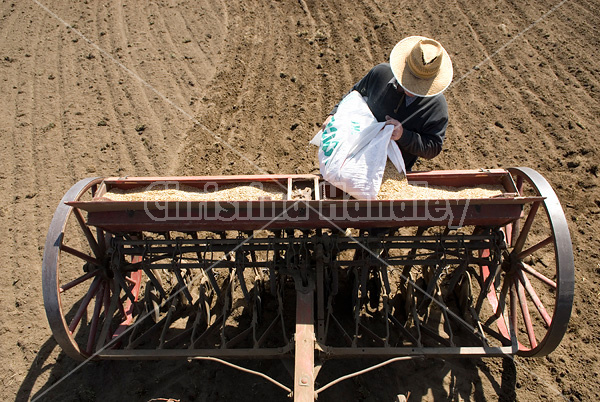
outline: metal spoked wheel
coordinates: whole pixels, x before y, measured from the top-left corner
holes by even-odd
[[[524,356],[545,356],[554,350],[562,339],[566,331],[572,308],[574,287],[574,266],[571,240],[566,219],[556,194],[546,180],[537,172],[528,168],[513,168],[508,170],[513,177],[520,195],[527,197],[539,197],[538,201],[525,204],[520,218],[503,228],[506,238],[507,248],[503,252],[498,268],[482,267],[482,278],[487,284],[489,291],[483,290],[491,308],[491,316],[487,319],[486,324],[495,324],[499,335],[508,343],[517,341],[518,349],[517,354]]]
[[[123,332],[133,319],[133,305],[139,295],[142,276],[140,271],[133,272],[124,277],[116,278],[110,268],[114,256],[110,254],[110,243],[113,235],[106,233],[102,230],[88,227],[80,210],[64,204],[70,201],[83,201],[91,199],[102,179],[83,179],[73,186],[64,196],[56,210],[49,228],[45,246],[42,271],[44,304],[53,335],[66,354],[75,359],[82,360],[87,359],[109,342],[119,333]]]

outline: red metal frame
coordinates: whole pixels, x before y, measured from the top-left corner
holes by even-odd
[[[105,179],[94,200],[67,202],[69,206],[88,211],[88,224],[112,232],[139,231],[167,231],[226,230],[232,228],[239,230],[253,230],[267,226],[274,229],[291,228],[303,229],[353,227],[358,228],[416,226],[428,225],[453,226],[476,225],[480,224],[502,226],[518,218],[523,205],[544,198],[520,197],[508,171],[497,169],[486,171],[438,171],[411,173],[407,175],[409,182],[430,185],[442,185],[452,187],[472,187],[489,184],[501,185],[506,190],[502,197],[481,199],[427,200],[383,200],[323,199],[322,195],[339,196],[341,192],[315,175],[268,175],[183,177],[113,178]],[[158,182],[168,182],[201,188],[208,183],[221,184],[263,182],[279,183],[288,190],[288,201],[218,201],[178,202],[110,201],[103,198],[104,193],[113,188],[127,189],[152,185]],[[292,201],[289,192],[294,181],[314,183],[315,199],[308,201]]]
[[[568,226],[557,198],[547,182],[531,169],[519,168],[508,170],[409,172],[408,182],[455,187],[468,187],[489,184],[501,185],[506,192],[498,198],[443,200],[358,200],[342,198],[339,191],[315,175],[269,175],[174,177],[144,177],[89,179],[76,184],[63,198],[51,223],[44,256],[44,298],[50,325],[60,346],[74,358],[142,359],[181,358],[274,358],[295,355],[294,398],[298,401],[314,400],[319,392],[348,376],[315,390],[315,358],[392,357],[388,362],[415,356],[499,356],[509,354],[542,356],[555,349],[565,333],[573,298],[573,262]],[[441,338],[438,347],[429,348],[417,341],[392,345],[386,342],[381,346],[344,347],[328,342],[325,324],[333,315],[326,306],[325,283],[341,259],[322,252],[339,233],[305,232],[298,239],[292,230],[268,237],[281,250],[285,249],[287,262],[301,257],[303,266],[283,267],[279,275],[293,279],[296,286],[296,316],[294,338],[291,342],[282,328],[285,345],[263,349],[254,334],[254,348],[236,347],[237,341],[256,328],[249,327],[231,339],[222,336],[223,347],[211,349],[193,348],[196,342],[192,336],[192,348],[178,349],[105,349],[106,341],[128,330],[134,317],[132,300],[137,301],[142,281],[141,261],[145,261],[144,271],[168,269],[181,280],[180,265],[158,259],[182,257],[182,245],[193,244],[199,260],[190,269],[208,269],[203,265],[214,257],[200,257],[199,250],[210,250],[228,254],[222,265],[215,263],[214,268],[229,267],[232,278],[241,271],[240,283],[244,283],[244,269],[272,269],[263,261],[256,262],[254,253],[266,253],[260,237],[254,246],[239,233],[237,238],[213,237],[214,243],[202,242],[196,231],[250,231],[258,229],[380,228],[418,226],[416,235],[386,237],[400,247],[409,236],[411,244],[402,249],[403,262],[387,256],[380,243],[371,248],[389,262],[410,268],[415,264],[433,264],[422,259],[413,261],[415,248],[431,251],[426,242],[434,238],[451,257],[433,262],[443,268],[452,260],[459,279],[463,268],[457,263],[468,240],[477,245],[469,250],[479,250],[479,260],[470,254],[465,260],[480,267],[479,284],[492,283],[497,274],[503,279],[500,285],[480,289],[479,299],[488,301],[498,327],[495,346],[458,346]],[[128,189],[158,183],[169,182],[202,188],[207,183],[227,184],[265,182],[279,183],[288,193],[285,201],[138,202],[116,202],[102,196],[112,188]],[[150,242],[136,237],[140,231],[161,232],[186,232],[187,240],[164,235],[164,252],[144,260]],[[556,271],[539,272],[522,260],[525,256],[548,246],[554,247]],[[87,240],[90,251],[86,253],[62,243],[67,222],[72,213],[81,229],[80,237]],[[61,302],[63,293],[80,286],[87,291],[80,304],[73,319],[67,320]],[[550,235],[524,246],[540,205],[545,210]],[[59,277],[60,253],[68,254],[84,264],[84,273],[76,273],[62,283]],[[424,238],[425,226],[476,226],[472,233],[461,233],[455,240],[448,231]],[[89,336],[81,343],[73,337],[73,331],[84,318],[86,310],[92,310]],[[313,199],[309,201],[291,200],[293,184],[313,184]],[[351,267],[368,275],[376,260],[356,253]],[[547,311],[537,293],[541,283],[546,296],[556,294],[554,308]],[[113,267],[111,254],[107,250],[109,242],[115,251],[120,243],[128,253],[124,259],[117,258]],[[118,307],[122,319],[115,332],[111,332],[111,321],[100,317],[112,317]],[[355,243],[367,250],[379,240],[374,236]],[[311,253],[306,252],[307,236],[314,236]],[[362,334],[376,339],[379,335],[365,327]],[[522,189],[525,181],[535,190],[526,195]],[[265,333],[284,319],[277,315]],[[240,251],[225,249],[239,240]],[[243,288],[244,298],[259,296]],[[82,201],[82,194],[91,190],[90,200]],[[540,316],[535,322],[530,315],[537,310]],[[487,231],[487,237],[480,239],[478,230]],[[426,329],[425,317],[416,327]],[[251,261],[244,262],[245,255],[251,255]],[[254,298],[254,317],[258,309]],[[81,212],[87,210],[87,221]],[[366,286],[360,292],[364,298]],[[348,250],[359,250],[346,245]]]

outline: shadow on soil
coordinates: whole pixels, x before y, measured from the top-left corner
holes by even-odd
[[[56,360],[49,359],[57,345],[51,337],[41,348],[16,396],[17,401],[37,400],[42,401],[84,401],[107,400],[147,401],[154,400],[203,401],[230,400],[259,401],[292,401],[284,390],[256,376],[213,362],[161,361],[94,361],[81,365],[61,352]],[[319,394],[319,401],[397,401],[397,395],[410,393],[409,401],[486,400],[483,390],[483,381],[490,383],[501,402],[515,400],[516,369],[513,361],[509,358],[502,359],[501,375],[486,359],[433,359],[427,359],[398,362],[339,383]],[[342,376],[369,367],[378,362],[369,360],[339,360],[326,362],[317,377],[316,389]],[[279,360],[248,360],[234,362],[244,367],[261,372],[290,387],[293,379],[286,368],[294,365],[289,362],[285,365]],[[45,384],[38,384],[42,376],[48,379]]]

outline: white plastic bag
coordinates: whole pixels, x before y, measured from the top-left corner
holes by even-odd
[[[391,140],[393,126],[377,121],[371,112],[363,98],[357,91],[353,91],[341,101],[335,114],[324,130],[318,132],[310,143],[319,146],[318,154],[321,174],[325,180],[358,199],[375,199],[380,188],[388,156],[399,172],[405,172],[404,162],[400,151],[395,141]]]

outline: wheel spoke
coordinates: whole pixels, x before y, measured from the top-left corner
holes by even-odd
[[[494,287],[491,288],[487,295],[487,298],[494,313],[484,324],[486,328],[496,322],[499,331],[502,336],[506,339],[510,338],[504,313],[506,296],[508,291],[508,282],[504,280],[503,286],[500,293],[500,298],[497,297],[496,291]],[[489,329],[489,331],[494,332],[493,330]]]
[[[519,281],[515,280],[514,283],[516,290],[519,302],[521,309],[523,321],[524,321],[531,348],[537,347],[537,341],[534,332],[533,325],[531,319],[523,286],[521,286]]]
[[[489,266],[481,266],[481,270],[483,283],[475,305],[476,309],[479,310],[486,296],[486,295],[490,295],[490,291],[495,297],[495,289],[493,288],[493,284],[500,270],[496,264],[491,271]],[[481,254],[482,257],[489,257],[489,250],[485,250]],[[497,306],[497,299],[496,301],[496,305],[493,306],[494,310]]]
[[[525,244],[528,235],[540,205],[540,201],[534,202],[531,206],[529,213],[515,243],[513,253],[519,254],[522,250]]]
[[[517,256],[518,259],[523,259],[528,256],[532,254],[542,248],[550,244],[553,244],[554,240],[554,238],[551,234],[550,236],[543,240],[537,244],[524,251],[520,252]]]
[[[107,282],[105,286],[105,290],[103,298],[103,303],[105,318],[105,320],[110,321],[111,316],[113,315],[108,315],[109,310],[110,308],[111,294],[111,290],[112,280],[111,282]]]
[[[519,279],[525,288],[525,289],[531,298],[533,302],[540,314],[543,318],[547,326],[550,327],[552,320],[550,316],[547,312],[543,304],[535,291],[526,275],[522,271],[518,271]]]
[[[103,282],[100,287],[96,295],[96,297],[93,314],[88,337],[88,341],[86,349],[86,353],[92,354],[94,348],[94,344],[96,339],[96,334],[98,327],[98,323],[101,311],[102,306],[104,301],[105,292],[107,288],[107,283]]]
[[[60,250],[68,253],[85,261],[100,267],[102,266],[102,263],[97,259],[85,253],[68,246],[63,244],[60,245]]]
[[[101,282],[100,277],[96,276],[89,289],[87,293],[83,299],[79,308],[69,326],[70,333],[73,333],[77,327],[92,298],[95,296],[99,289]]]
[[[510,282],[509,286],[510,290],[509,296],[510,300],[510,307],[509,320],[510,334],[511,340],[514,346],[518,342],[517,337],[518,320],[517,309],[517,301],[516,286],[514,282],[512,276],[509,281]]]
[[[102,254],[100,248],[89,227],[86,225],[85,220],[81,212],[78,208],[73,208],[73,212],[93,252],[96,258],[101,258]]]
[[[105,307],[105,319],[104,324],[97,342],[96,349],[97,350],[101,349],[109,339],[110,335],[109,333],[112,319],[117,307],[119,300],[119,293],[120,289],[118,284],[114,280],[112,283],[112,289],[109,289],[108,297],[110,298],[110,304],[108,308]],[[112,290],[112,298],[110,292]]]
[[[89,272],[70,282],[65,285],[61,286],[59,289],[59,293],[63,293],[73,287],[82,283],[98,274],[100,271],[100,269],[96,269],[94,270]]]
[[[554,289],[556,289],[557,286],[555,282],[545,276],[526,263],[522,262],[522,269]]]
[[[500,297],[496,309],[495,314],[497,317],[501,317],[504,313],[506,303],[506,299],[509,288],[509,282],[510,282],[506,276],[500,293]]]

